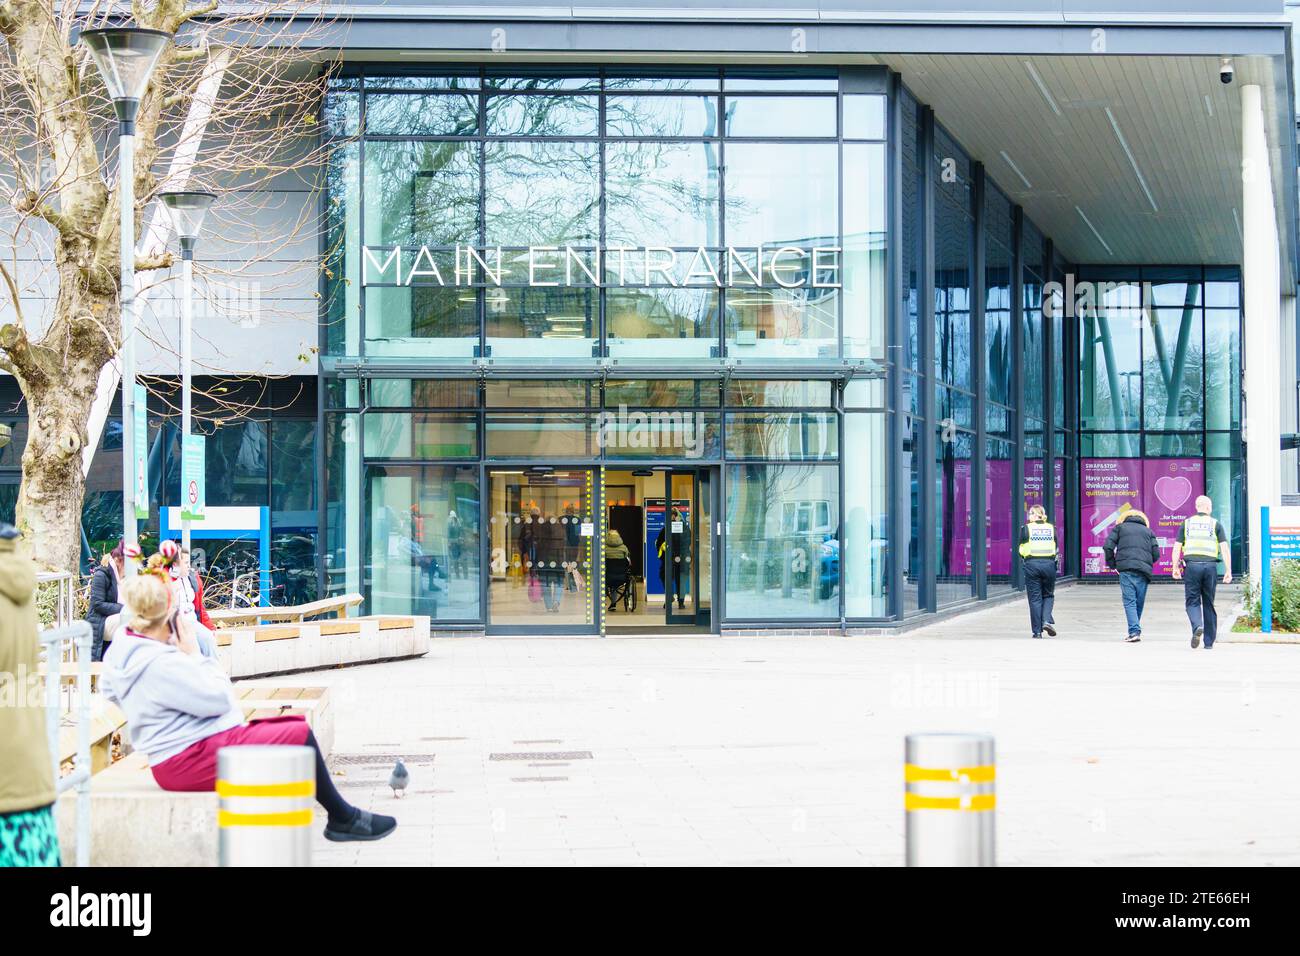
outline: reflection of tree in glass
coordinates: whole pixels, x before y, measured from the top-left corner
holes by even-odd
[[[599,147],[596,143],[573,142],[546,142],[489,141],[486,147],[486,202],[488,244],[529,246],[554,244],[595,245],[599,237]]]
[[[719,240],[719,166],[714,144],[653,141],[610,142],[607,148],[607,243],[634,245],[716,246]]]

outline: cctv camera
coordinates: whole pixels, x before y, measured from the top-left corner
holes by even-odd
[[[1224,58],[1221,62],[1219,73],[1221,83],[1226,85],[1233,83],[1234,73],[1234,67],[1230,58]]]

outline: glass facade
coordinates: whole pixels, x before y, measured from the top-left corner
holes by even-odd
[[[321,583],[327,593],[361,592],[371,610],[427,614],[446,627],[602,633],[632,608],[602,601],[609,531],[622,526],[644,602],[661,602],[669,623],[740,627],[887,622],[1008,592],[1022,585],[1014,548],[1029,505],[1048,504],[1062,540],[1061,574],[1088,574],[1097,459],[1154,461],[1150,482],[1167,492],[1184,477],[1229,500],[1240,483],[1240,308],[1235,270],[1202,268],[1101,271],[1073,265],[913,95],[884,70],[673,69],[647,73],[592,67],[561,72],[465,66],[428,74],[377,67],[334,78],[322,124],[335,144],[326,173],[321,349]],[[1151,290],[1136,322],[1116,319],[1129,286]],[[289,463],[299,435],[270,436]],[[1080,298],[1091,279],[1112,281],[1100,299]],[[237,455],[222,477],[239,494]]]
[[[1140,489],[1131,496],[1132,505],[1148,511],[1185,510],[1185,498],[1207,493],[1232,542],[1234,567],[1244,567],[1244,475],[1241,433],[1241,311],[1239,270],[1228,267],[1084,267],[1079,270],[1082,284],[1077,303],[1080,341],[1078,438],[1081,468],[1082,524],[1105,520],[1105,512],[1124,503],[1105,484]],[[1081,557],[1085,574],[1101,571],[1085,552]]]

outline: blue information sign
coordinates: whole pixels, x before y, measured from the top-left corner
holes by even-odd
[[[645,553],[644,568],[646,594],[661,597],[664,593],[664,581],[662,575],[662,559],[658,553],[657,538],[665,523],[665,506],[663,498],[645,498],[644,503],[644,519],[645,523],[644,542]],[[690,502],[685,499],[674,499],[673,504],[683,515],[686,521],[690,520]],[[685,579],[683,583],[683,591],[689,593],[688,583]]]
[[[1260,573],[1261,627],[1263,632],[1270,633],[1272,629],[1271,566],[1274,560],[1300,560],[1300,507],[1285,506],[1272,509],[1265,505],[1261,510],[1261,566]]]

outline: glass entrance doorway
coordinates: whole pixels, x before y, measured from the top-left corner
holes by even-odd
[[[590,586],[596,553],[593,508],[594,470],[536,467],[492,469],[488,473],[488,626],[495,630],[581,634],[596,632],[597,611]]]
[[[606,630],[614,633],[661,630],[669,626],[711,629],[717,530],[715,494],[718,486],[712,469],[663,467],[628,470],[605,469],[606,504],[604,546]]]

